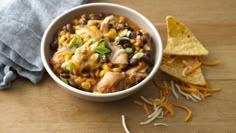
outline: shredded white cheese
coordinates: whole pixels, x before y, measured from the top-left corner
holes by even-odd
[[[200,101],[201,100],[202,100],[199,96],[194,93],[190,94],[196,99]]]
[[[197,102],[199,102],[197,100],[190,95],[190,97],[189,97],[192,101]]]
[[[152,117],[146,121],[144,122],[140,122],[141,125],[149,124],[150,123],[158,117],[163,110],[161,109],[163,108],[159,108],[158,110],[153,117]]]
[[[163,84],[166,86],[168,86],[166,79],[165,81],[164,79]]]
[[[193,68],[190,66],[186,66],[183,70],[181,74],[182,74],[182,76],[186,77],[186,74],[185,74],[187,70],[188,70]]]
[[[168,64],[172,64],[175,60],[175,58],[173,58],[167,61]]]
[[[125,116],[123,115],[121,115],[122,119],[122,124],[124,129],[126,133],[130,133],[126,125],[125,118]]]
[[[158,107],[154,108],[153,114],[152,112],[151,114],[147,116],[147,118],[151,118],[152,117],[156,114],[160,107],[159,105]]]
[[[191,95],[186,93],[181,90],[179,85],[177,84],[175,84],[176,87],[179,93],[186,97],[187,100],[190,100],[188,99],[192,96]]]
[[[172,92],[177,100],[179,99],[179,97],[175,90],[174,81],[172,80],[170,81],[171,83]]]
[[[168,126],[168,124],[164,123],[154,123],[154,126]]]
[[[143,96],[140,96],[141,99],[145,102],[151,105],[153,105],[153,103],[151,102]]]

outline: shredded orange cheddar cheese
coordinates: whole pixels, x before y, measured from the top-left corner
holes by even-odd
[[[221,63],[221,60],[216,60],[212,62],[208,62],[203,60],[202,57],[198,57],[198,60],[204,65],[209,66],[213,66],[217,65]]]
[[[171,108],[172,107],[164,103],[159,100],[155,99],[150,99],[150,101],[165,108],[165,109],[169,111],[167,112],[170,112],[170,115],[173,116],[174,116],[174,110]]]
[[[146,104],[144,102],[143,107],[144,109],[147,114],[150,114],[150,112]]]
[[[186,122],[191,118],[192,112],[189,108],[183,105],[177,103],[173,103],[173,106],[175,106],[183,109],[187,111],[188,114],[187,114],[185,118],[185,122]]]
[[[185,73],[185,75],[189,75],[190,74],[200,67],[202,64],[200,61],[199,63],[198,63],[190,69],[188,69]]]
[[[142,102],[138,100],[134,100],[133,102],[138,105],[143,106],[143,102]]]
[[[211,92],[217,92],[221,90],[220,88],[213,88],[209,89],[211,88],[206,88],[198,86],[196,86],[197,89],[202,91]]]
[[[164,89],[171,90],[171,87],[161,85],[154,80],[153,81],[154,85],[159,88]]]

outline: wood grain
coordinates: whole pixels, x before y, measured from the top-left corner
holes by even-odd
[[[106,2],[118,3],[132,8],[138,11],[147,17],[156,26],[162,37],[164,45],[166,41],[166,33],[165,16],[171,15],[177,18],[186,24],[206,47],[210,51],[210,55],[206,58],[209,60],[222,59],[223,63],[216,67],[211,68],[207,67],[203,68],[205,75],[211,86],[222,88],[222,91],[198,103],[186,101],[182,98],[179,102],[188,105],[193,111],[193,116],[189,123],[183,122],[186,113],[178,108],[176,111],[176,116],[172,118],[167,117],[159,121],[168,123],[170,127],[153,127],[152,124],[145,126],[138,125],[140,121],[144,121],[146,118],[145,114],[140,107],[133,105],[132,100],[137,98],[141,95],[152,97],[158,97],[158,91],[150,81],[141,91],[125,99],[119,101],[106,103],[98,103],[85,101],[71,95],[63,90],[46,74],[43,79],[39,84],[35,85],[25,79],[19,78],[13,83],[11,88],[0,92],[0,133],[48,133],[52,132],[63,133],[112,133],[110,132],[119,133],[124,132],[121,122],[121,114],[125,114],[128,127],[132,133],[152,133],[156,132],[173,133],[173,132],[180,133],[188,132],[193,133],[232,133],[236,132],[236,106],[235,102],[236,86],[236,65],[235,61],[236,55],[236,38],[235,34],[236,28],[236,1],[232,0],[217,0],[193,0],[189,1],[183,0],[154,0],[147,0],[143,1],[133,0],[119,0],[113,1],[103,0]],[[102,2],[99,0],[93,0],[89,2]],[[157,75],[158,79],[164,77]]]

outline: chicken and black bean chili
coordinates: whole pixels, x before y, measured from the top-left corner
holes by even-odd
[[[98,13],[89,13],[81,15],[79,18],[74,19],[70,24],[67,24],[61,28],[54,40],[50,45],[51,50],[54,52],[50,62],[54,71],[60,78],[64,82],[76,88],[86,91],[97,93],[109,93],[123,90],[137,84],[146,77],[151,69],[154,62],[151,45],[152,45],[150,35],[145,31],[129,20],[125,17],[112,14]]]

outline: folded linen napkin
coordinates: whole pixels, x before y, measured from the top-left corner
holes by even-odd
[[[10,83],[15,79],[17,74],[28,79],[32,82],[35,83],[39,82],[42,78],[44,70],[40,55],[40,46],[41,38],[45,30],[52,20],[57,16],[66,10],[84,3],[88,1],[84,0],[23,0],[1,0],[0,3],[0,66],[0,89],[6,88],[10,88]]]

